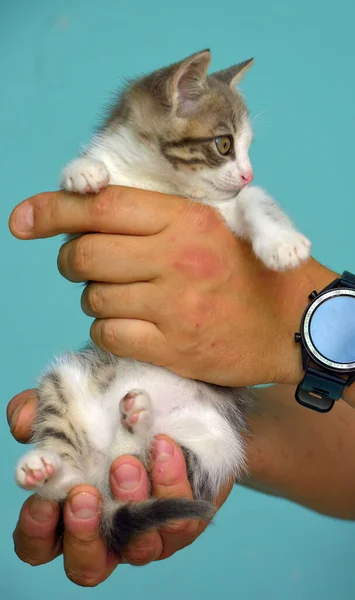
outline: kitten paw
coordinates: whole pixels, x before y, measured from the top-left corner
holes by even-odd
[[[15,477],[17,484],[21,487],[27,490],[35,489],[41,486],[54,476],[61,466],[61,459],[57,453],[46,450],[35,450],[28,453],[23,457],[19,461],[16,468]]]
[[[101,161],[91,158],[83,157],[72,161],[63,170],[61,178],[61,185],[65,190],[82,194],[93,193],[97,193],[108,185],[110,180],[110,176],[105,164]]]
[[[121,422],[124,428],[128,429],[132,433],[146,433],[152,425],[153,421],[153,408],[151,400],[148,394],[142,390],[133,389],[122,398],[120,402]]]
[[[309,258],[310,254],[311,243],[307,238],[297,231],[282,232],[273,239],[262,240],[254,245],[254,250],[256,254],[268,268],[277,271],[281,271],[298,267],[302,263]]]

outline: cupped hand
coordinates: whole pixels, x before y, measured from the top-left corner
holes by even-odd
[[[42,238],[62,233],[79,233],[92,232],[64,244],[60,250],[58,263],[60,271],[68,280],[76,282],[90,281],[83,294],[82,307],[88,315],[95,318],[91,328],[91,337],[98,346],[115,354],[164,366],[180,375],[217,384],[238,386],[277,382],[298,383],[302,375],[301,356],[294,339],[310,290],[323,288],[334,276],[328,269],[311,260],[296,270],[285,273],[277,273],[267,270],[256,258],[247,244],[235,238],[212,208],[178,197],[115,186],[111,186],[98,195],[82,197],[62,192],[40,194],[29,199],[15,209],[10,219],[10,229],[15,236],[22,239]]]
[[[71,491],[63,509],[64,536],[58,536],[58,525],[61,518],[58,504],[49,502],[33,495],[24,502],[14,534],[15,551],[20,559],[32,565],[41,565],[54,560],[58,555],[63,554],[65,572],[70,580],[81,586],[95,586],[107,579],[118,565],[124,562],[136,565],[144,565],[152,561],[167,558],[177,551],[192,543],[206,527],[206,523],[197,521],[180,521],[142,535],[131,542],[125,554],[118,559],[108,552],[99,534],[100,508],[101,496],[97,489],[88,485],[81,485]],[[150,475],[152,486],[152,493],[156,498],[179,497],[192,498],[192,491],[187,477],[184,457],[179,447],[165,436],[156,436],[155,457]],[[148,475],[143,466],[134,456],[122,456],[115,460],[111,468],[110,479],[112,491],[115,498],[122,501],[141,501],[148,498]],[[8,406],[7,414],[12,433],[16,440],[23,443],[28,442],[31,434],[31,425],[35,414],[37,401],[35,390],[28,390],[12,398]],[[226,499],[232,487],[232,483],[224,489],[216,500],[216,504],[219,508]]]

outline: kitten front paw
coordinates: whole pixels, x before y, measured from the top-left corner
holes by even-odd
[[[40,487],[53,477],[61,466],[61,459],[57,453],[50,451],[37,449],[29,452],[18,461],[15,473],[15,478],[18,485],[27,490],[35,489]]]
[[[110,176],[105,164],[101,161],[87,157],[83,157],[72,161],[63,170],[61,178],[61,185],[66,191],[80,193],[80,194],[97,193],[108,185],[110,180]]]
[[[153,408],[151,400],[148,394],[142,390],[133,389],[122,398],[120,402],[121,424],[132,433],[146,433],[151,428],[153,421]]]
[[[276,271],[281,271],[298,267],[302,263],[308,259],[310,255],[311,242],[303,235],[296,231],[293,230],[280,232],[278,235],[271,239],[270,238],[258,240],[254,244],[254,250],[256,254],[269,269]]]

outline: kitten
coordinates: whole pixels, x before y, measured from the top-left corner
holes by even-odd
[[[89,345],[81,352],[61,356],[42,378],[39,388],[39,402],[33,437],[36,447],[19,461],[15,478],[21,487],[35,490],[44,498],[63,501],[72,487],[82,483],[94,484],[104,497],[102,532],[108,548],[118,554],[133,536],[173,519],[192,518],[210,519],[214,512],[213,499],[226,482],[239,476],[245,467],[243,433],[246,429],[246,417],[252,405],[252,394],[244,389],[224,388],[182,378],[161,367],[117,357]],[[271,269],[280,270],[296,267],[309,256],[310,244],[262,189],[249,185],[254,176],[247,152],[253,137],[247,109],[236,86],[253,61],[249,60],[208,76],[207,71],[211,56],[207,49],[180,62],[159,70],[130,84],[121,95],[105,123],[85,152],[63,170],[61,183],[66,190],[82,194],[95,193],[110,183],[181,195],[216,207],[235,234],[250,241],[257,256]],[[152,500],[140,503],[120,504],[112,499],[109,484],[109,471],[112,460],[123,454],[135,454],[149,467],[151,445],[154,435],[165,433],[178,442],[184,451],[195,500],[180,499]]]

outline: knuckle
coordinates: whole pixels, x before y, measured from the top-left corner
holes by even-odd
[[[87,306],[91,313],[98,316],[102,314],[103,309],[104,305],[104,301],[100,287],[94,284],[89,284],[86,288],[83,295],[85,299]]]
[[[77,238],[71,242],[71,245],[68,259],[69,261],[70,271],[77,277],[85,279],[92,263],[93,252],[92,243],[92,236],[86,235]]]
[[[114,353],[116,349],[117,341],[117,334],[114,327],[112,322],[109,320],[97,320],[92,324],[90,333],[93,341],[100,347],[110,351]]]
[[[35,208],[35,223],[38,222],[41,224],[45,223],[48,230],[56,230],[55,224],[58,222],[58,216],[60,213],[60,200],[57,194],[53,193],[44,193],[36,195]]]
[[[61,247],[58,254],[57,261],[57,267],[61,275],[65,277],[66,275],[67,257],[66,259],[68,252],[68,244],[66,243],[61,246]]]
[[[113,349],[115,348],[117,341],[117,335],[114,327],[112,323],[113,322],[103,321],[101,327],[101,338],[103,342],[108,348]]]
[[[172,522],[165,526],[163,530],[165,534],[182,537],[192,541],[192,540],[196,538],[198,534],[198,528],[199,526],[198,521],[191,521],[181,520]]]
[[[43,204],[41,207],[42,211],[46,211],[48,215],[49,221],[52,224],[56,223],[60,214],[61,210],[61,200],[57,194],[50,194],[50,196],[45,196],[43,199]]]
[[[101,577],[94,573],[80,569],[71,568],[67,567],[65,570],[67,578],[73,583],[82,587],[95,587],[99,585],[103,581],[102,577]]]
[[[35,566],[39,566],[45,562],[28,554],[22,549],[20,549],[15,546],[15,553],[20,560],[25,563],[35,567]]]
[[[109,215],[112,217],[111,213],[113,205],[119,200],[119,190],[109,187],[99,193],[91,197],[88,206],[88,210],[91,218],[94,223],[103,219]]]
[[[173,466],[171,463],[173,461],[159,462],[153,462],[151,472],[151,476],[153,484],[159,487],[167,492],[167,489],[170,488],[169,495],[173,495],[181,485],[184,474],[182,462],[183,458],[178,462],[181,464],[176,464],[176,460],[174,456]]]
[[[129,546],[125,554],[125,558],[130,565],[138,566],[142,566],[147,564],[157,559],[159,553],[158,549],[155,544],[145,542],[144,537],[141,541],[136,541]]]

